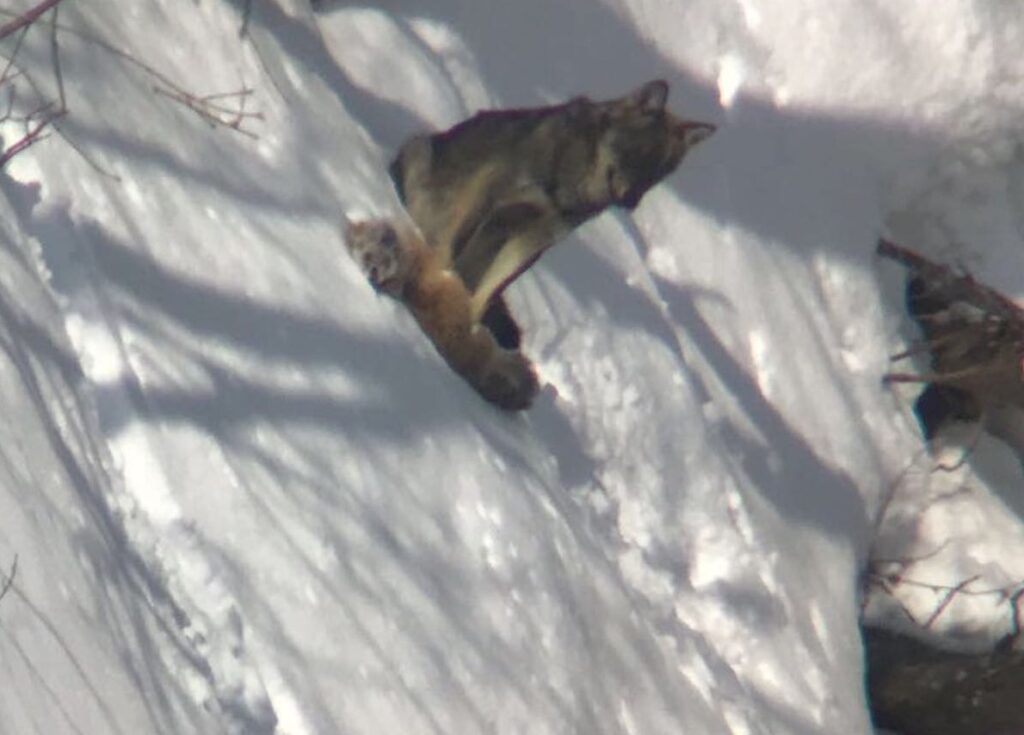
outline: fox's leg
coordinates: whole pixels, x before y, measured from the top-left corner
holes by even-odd
[[[531,266],[536,259],[562,235],[570,229],[550,204],[530,201],[516,201],[498,207],[480,226],[462,249],[453,264],[453,269],[462,279],[471,293],[471,316],[474,321],[480,320],[491,302],[510,283]]]
[[[470,295],[461,279],[451,271],[440,267],[435,253],[430,252],[430,259],[417,271],[419,275],[408,288],[406,302],[422,329],[451,368],[462,377],[486,400],[506,410],[521,410],[530,406],[540,388],[534,368],[526,357],[516,350],[502,348],[489,329],[470,316]]]
[[[535,369],[528,359],[518,350],[505,349],[498,345],[487,328],[475,323],[471,328],[470,340],[474,343],[479,359],[473,361],[473,369],[459,372],[486,400],[506,410],[522,410],[529,407],[539,391],[539,384]]]
[[[486,400],[506,410],[522,410],[529,407],[539,390],[539,384],[534,367],[520,351],[501,347],[486,326],[469,320],[467,311],[464,318],[453,314],[449,304],[435,302],[413,311],[425,333],[430,337],[438,351],[454,371],[460,375]]]

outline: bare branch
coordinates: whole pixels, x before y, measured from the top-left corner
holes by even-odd
[[[246,101],[254,91],[245,87],[235,92],[196,96],[180,88],[175,87],[168,89],[153,87],[154,92],[180,103],[197,114],[212,127],[226,127],[254,139],[258,137],[255,134],[240,127],[244,121],[250,119],[263,120],[263,115],[258,112],[250,112],[245,110]],[[237,108],[233,109],[219,102],[228,99],[237,100]]]
[[[52,62],[54,74],[54,78],[56,82],[60,104],[59,111],[62,113],[67,110],[63,79],[60,62],[59,48],[57,34],[57,18],[59,11],[59,7],[54,7],[53,12],[53,22],[51,26],[51,35],[50,39]]]
[[[928,630],[944,612],[950,603],[958,594],[966,589],[971,584],[979,579],[981,575],[974,575],[955,586],[947,591],[942,601],[933,612],[923,626]]]
[[[252,0],[246,0],[242,12],[242,22],[239,31],[239,38],[245,38],[248,34],[249,26],[251,18],[252,4]]]
[[[28,30],[28,26],[25,26],[20,32],[11,55],[8,59],[2,74],[0,74],[0,84],[7,82],[9,78],[8,75],[14,67],[14,61],[20,49]],[[15,68],[15,74],[21,74]]]
[[[1012,650],[1021,633],[1021,616],[1020,603],[1022,598],[1024,598],[1024,587],[1019,587],[1008,599],[1012,609],[1011,629],[998,643],[995,650],[1004,653],[1008,652]]]
[[[44,131],[52,122],[63,115],[64,111],[58,111],[47,115],[33,128],[28,131],[23,137],[7,148],[0,155],[0,169],[2,169],[14,156],[43,139],[45,138]]]
[[[2,588],[0,588],[0,601],[4,598],[12,586],[17,572],[18,564],[18,555],[15,554],[12,564],[11,569],[8,573],[5,580],[4,580]]]
[[[209,124],[228,128],[252,138],[258,137],[240,126],[247,120],[263,120],[262,113],[245,111],[246,101],[255,91],[244,86],[238,91],[201,96],[189,92],[166,75],[126,50],[95,36],[59,23],[54,19],[40,22],[52,24],[53,36],[55,40],[57,31],[70,34],[96,46],[137,68],[159,84],[152,89],[157,93],[182,104],[197,114]],[[63,89],[59,64],[54,66],[54,70],[63,105]],[[237,108],[229,108],[215,101],[235,98],[239,103]],[[11,13],[0,9],[0,15]],[[56,49],[56,41],[51,42]]]
[[[4,167],[13,157],[46,137],[46,129],[66,112],[65,96],[59,58],[59,48],[55,31],[51,36],[52,63],[61,106],[55,110],[51,102],[42,102],[26,116],[18,117],[15,113],[16,88],[11,85],[7,108],[0,122],[24,122],[26,127],[24,135],[0,153],[0,168]],[[0,27],[0,39],[17,32],[17,39],[0,76],[0,86],[19,76],[24,76],[42,100],[46,98],[16,65],[16,60],[29,28],[47,12],[52,10],[54,16],[53,27],[56,28],[56,19],[59,3],[63,0],[46,0]]]
[[[39,18],[49,10],[56,7],[62,0],[42,0],[44,1],[0,27],[0,39],[4,38],[9,35],[36,22]]]

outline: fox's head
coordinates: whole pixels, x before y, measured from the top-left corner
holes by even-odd
[[[665,109],[669,88],[665,80],[653,80],[624,97],[594,105],[595,119],[599,132],[591,185],[604,188],[604,194],[612,203],[633,209],[647,191],[676,168],[690,148],[708,138],[716,129],[714,125],[680,118]]]
[[[398,232],[392,223],[382,219],[351,221],[346,218],[344,225],[344,236],[347,247],[376,291],[398,297],[401,293],[411,269],[411,256],[402,245]]]

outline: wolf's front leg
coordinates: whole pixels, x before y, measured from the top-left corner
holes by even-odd
[[[497,207],[462,246],[454,260],[453,267],[471,293],[471,318],[475,321],[481,320],[488,307],[510,283],[531,267],[544,251],[571,229],[571,223],[567,222],[550,202],[539,196],[507,202]]]

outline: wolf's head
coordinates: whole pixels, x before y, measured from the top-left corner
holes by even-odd
[[[596,156],[589,184],[595,196],[602,190],[603,198],[632,210],[647,191],[676,168],[690,148],[708,138],[716,129],[714,125],[680,118],[665,109],[669,88],[665,80],[654,80],[624,97],[593,105],[598,135]]]

